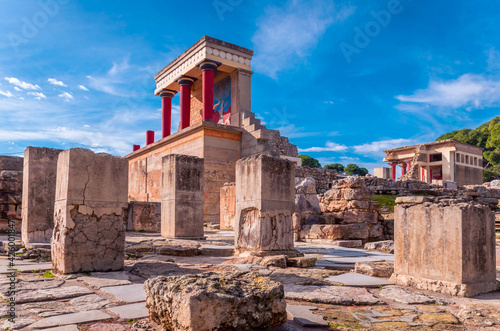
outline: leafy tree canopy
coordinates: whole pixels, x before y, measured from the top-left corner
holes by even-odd
[[[326,169],[331,169],[335,170],[339,173],[344,173],[344,166],[342,164],[338,163],[333,163],[335,164],[328,164],[323,167]]]
[[[355,175],[364,176],[368,174],[370,172],[365,168],[360,168],[358,165],[354,164],[348,164],[344,169],[345,173],[348,175]]]
[[[321,165],[319,161],[318,160],[307,155],[299,155],[299,158],[301,158],[303,167],[304,166],[307,166],[313,168],[321,168]]]

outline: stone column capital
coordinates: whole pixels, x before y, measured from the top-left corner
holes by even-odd
[[[209,59],[205,59],[196,65],[201,69],[199,70],[203,71],[207,70],[216,71],[218,67],[223,63],[215,61]]]
[[[183,86],[187,85],[188,86],[192,86],[197,79],[198,78],[195,78],[190,76],[182,75],[175,81],[179,84],[177,85]]]
[[[173,98],[177,92],[178,91],[167,89],[162,89],[158,94],[160,97],[165,98]]]

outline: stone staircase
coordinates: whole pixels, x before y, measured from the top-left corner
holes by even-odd
[[[242,156],[244,157],[256,154],[265,154],[278,157],[281,155],[287,155],[287,153],[280,152],[278,145],[280,144],[290,145],[287,139],[280,135],[279,131],[266,128],[266,126],[262,125],[260,119],[255,118],[255,113],[251,112],[243,112],[241,119],[241,126],[244,130],[242,137]],[[288,155],[290,156],[298,156],[296,155]]]

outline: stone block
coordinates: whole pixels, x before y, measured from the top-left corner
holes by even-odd
[[[162,171],[161,232],[161,236],[169,238],[183,238],[198,239],[203,238],[204,196],[203,190],[204,184],[204,159],[193,156],[182,155],[178,154],[172,154],[163,157]]]
[[[488,206],[472,202],[463,202],[459,200],[447,199],[426,203],[419,203],[412,205],[406,203],[397,205],[395,209],[395,257],[393,281],[401,285],[408,286],[459,296],[471,296],[496,290],[498,286],[496,279],[495,256],[495,238],[494,217],[491,210]]]
[[[220,189],[220,229],[234,229],[236,202],[236,187],[234,183],[230,184],[229,183]]]
[[[130,231],[139,231],[157,233],[161,232],[161,203],[157,202],[153,202],[131,201],[129,204],[127,230]]]
[[[265,155],[255,155],[238,161],[236,165],[236,189],[235,244],[237,254],[246,251],[293,251],[293,228],[292,215],[295,209],[295,169],[293,163],[287,160],[272,157]]]
[[[24,153],[23,188],[22,193],[23,197],[22,216],[22,239],[25,244],[29,244],[30,242],[49,243],[52,236],[54,225],[54,209],[56,186],[56,182],[57,164],[58,156],[62,150],[57,149],[34,147],[27,147]]]
[[[128,161],[124,158],[112,156],[108,154],[95,154],[89,150],[75,148],[60,153],[58,158],[55,202],[54,211],[54,231],[51,244],[53,269],[56,273],[64,274],[91,271],[104,271],[119,270],[123,267],[124,261],[125,232],[127,220],[128,194]]]
[[[283,285],[259,274],[239,272],[233,273],[226,272],[222,273],[207,273],[199,275],[172,276],[168,277],[162,276],[147,280],[144,284],[146,295],[146,305],[151,319],[162,326],[166,330],[191,331],[229,330],[253,330],[272,327],[283,324],[287,321],[286,306]]]

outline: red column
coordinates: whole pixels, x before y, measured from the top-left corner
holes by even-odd
[[[398,164],[394,163],[389,163],[389,164],[391,167],[391,176],[393,180],[396,180],[396,165]]]
[[[422,177],[421,179],[424,183],[425,181],[425,167],[423,166],[421,167],[422,171]]]
[[[408,173],[411,169],[411,161],[407,161],[406,164],[407,168],[406,170]]]
[[[211,122],[213,119],[213,109],[214,87],[214,80],[215,72],[217,68],[220,63],[214,62],[209,60],[205,60],[199,64],[199,68],[201,69],[202,73],[202,90],[203,112],[203,121]]]
[[[191,88],[194,83],[196,79],[191,77],[185,76],[181,76],[177,81],[180,87],[180,116],[181,130],[190,126],[190,112]]]
[[[400,163],[402,176],[404,176],[406,173],[406,164],[404,163],[401,165]]]
[[[177,92],[173,90],[164,89],[158,94],[162,99],[162,138],[168,137],[171,133],[171,123],[172,103],[172,99]]]
[[[133,145],[133,152],[134,152],[140,149],[140,145]]]
[[[146,145],[152,144],[154,141],[154,135],[155,135],[154,131],[149,130],[147,131],[146,132]]]

